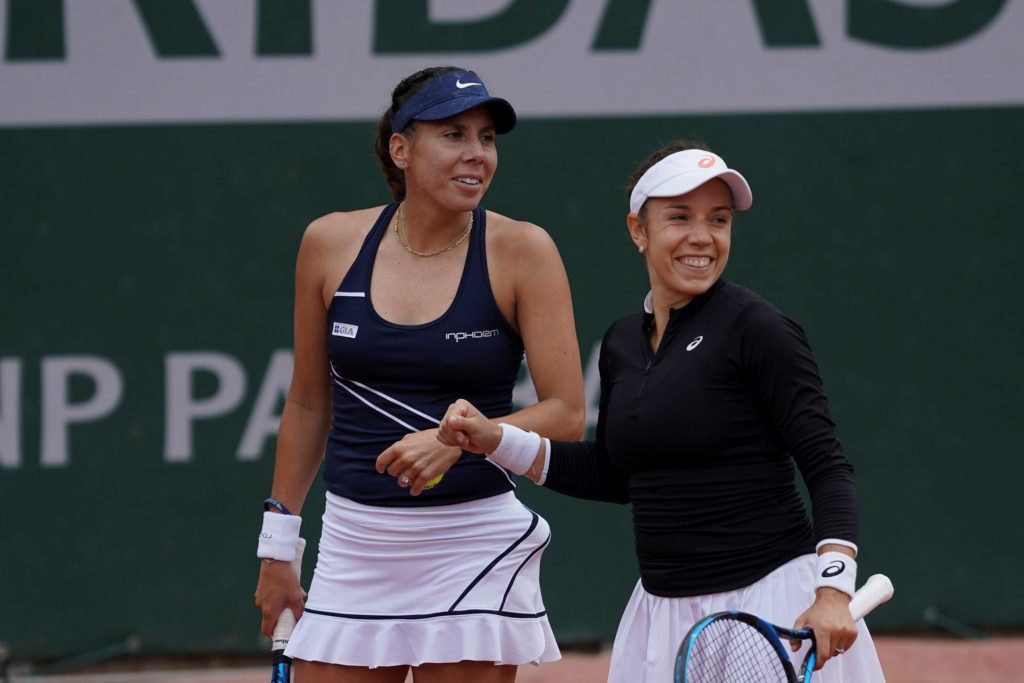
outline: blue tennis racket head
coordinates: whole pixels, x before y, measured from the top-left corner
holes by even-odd
[[[696,623],[679,646],[675,666],[675,683],[810,683],[816,659],[813,633],[810,629],[794,630],[774,625],[754,615],[736,611],[726,611],[707,616]],[[811,640],[810,652],[796,673],[784,640]]]

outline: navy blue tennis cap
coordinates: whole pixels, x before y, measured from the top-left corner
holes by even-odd
[[[496,133],[503,134],[512,130],[516,124],[517,118],[512,105],[504,99],[490,96],[482,80],[474,72],[461,70],[443,73],[433,78],[410,96],[394,115],[392,122],[392,132],[401,133],[413,119],[430,121],[448,118],[482,105],[487,105],[492,113]]]

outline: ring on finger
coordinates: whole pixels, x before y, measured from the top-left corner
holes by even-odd
[[[838,648],[835,648],[835,654],[839,655],[844,654],[846,650],[843,648],[836,647]]]
[[[411,478],[404,473],[398,477],[398,483],[402,486],[409,486],[411,482]]]

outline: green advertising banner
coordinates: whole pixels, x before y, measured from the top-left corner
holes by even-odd
[[[980,628],[1020,628],[1024,609],[1014,570],[1024,557],[1002,528],[1024,512],[1017,492],[1024,427],[1016,391],[1024,381],[1024,324],[1017,273],[1022,244],[1016,212],[1017,161],[1024,156],[1021,4],[964,0],[933,7],[850,1],[845,15],[817,7],[781,16],[770,2],[723,3],[695,29],[673,3],[489,2],[490,15],[467,2],[440,3],[450,15],[423,14],[428,3],[310,3],[125,2],[90,11],[88,2],[0,1],[0,497],[0,642],[17,658],[62,657],[137,639],[145,653],[246,653],[265,647],[253,601],[261,501],[269,490],[277,423],[291,372],[291,307],[294,258],[304,226],[321,214],[384,203],[389,198],[372,154],[373,121],[397,78],[426,64],[456,62],[474,67],[521,111],[520,126],[499,141],[500,164],[486,207],[545,227],[557,242],[571,281],[592,426],[597,402],[596,346],[609,323],[641,306],[647,278],[626,235],[624,186],[633,167],[658,145],[685,134],[704,138],[751,181],[755,207],[739,219],[726,277],[761,293],[804,326],[818,359],[845,449],[856,468],[862,510],[861,573],[886,572],[896,584],[897,598],[871,618],[875,630],[920,630],[936,612]],[[523,481],[518,494],[550,521],[554,534],[543,567],[545,600],[562,643],[609,642],[636,578],[629,508],[567,499]],[[665,33],[670,22],[705,41],[734,26],[734,55],[687,62],[693,48]],[[396,12],[422,29],[405,54],[379,30]],[[318,482],[307,504],[302,535],[317,539],[323,491]],[[919,34],[882,30],[926,17]],[[486,39],[464,37],[474,21]],[[518,398],[531,395],[525,368]]]

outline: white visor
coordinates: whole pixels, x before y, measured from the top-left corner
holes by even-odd
[[[637,214],[648,197],[672,197],[686,194],[714,178],[719,178],[727,183],[731,191],[735,210],[742,211],[749,209],[752,204],[752,194],[748,183],[740,173],[729,168],[722,158],[711,152],[698,149],[689,149],[672,154],[657,162],[646,171],[636,184],[630,195],[630,212]]]

